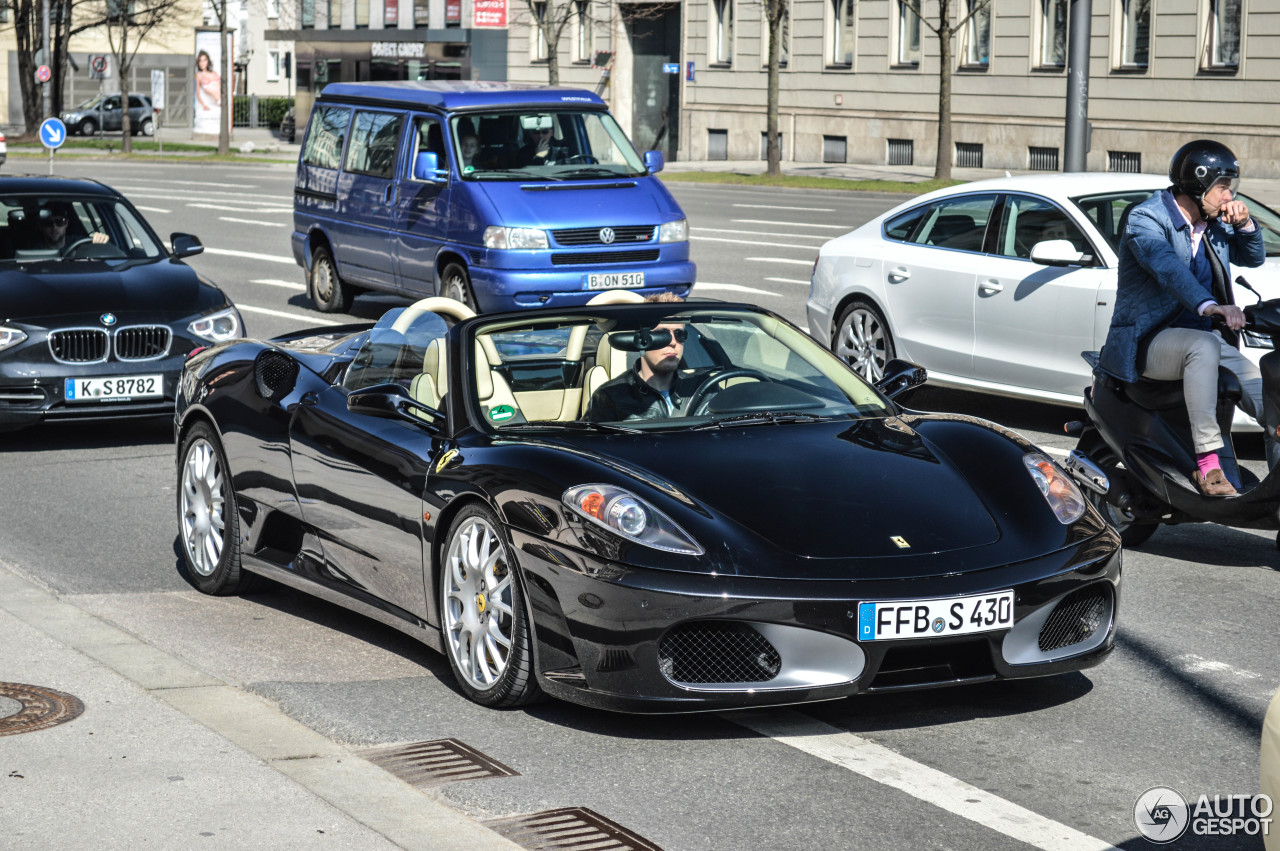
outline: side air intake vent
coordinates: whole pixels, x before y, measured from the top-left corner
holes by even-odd
[[[259,355],[255,363],[255,378],[258,391],[263,398],[273,401],[278,400],[288,394],[294,387],[298,373],[298,365],[290,356],[275,350],[266,350]]]
[[[736,622],[705,621],[681,625],[666,634],[659,644],[659,665],[662,672],[672,682],[683,684],[737,683],[767,682],[778,675],[782,666],[781,656],[772,643],[748,624]]]
[[[1085,641],[1091,637],[1103,623],[1106,617],[1108,600],[1106,586],[1096,583],[1069,594],[1058,603],[1040,630],[1038,641],[1039,650],[1049,652]]]

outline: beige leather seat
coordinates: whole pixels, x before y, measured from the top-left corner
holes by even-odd
[[[507,381],[500,373],[490,367],[485,348],[478,340],[475,349],[475,372],[477,395],[483,415],[492,424],[500,426],[506,423],[525,421],[518,402]]]
[[[410,394],[416,401],[434,408],[439,408],[441,401],[447,390],[447,380],[446,359],[442,339],[433,339],[428,345],[424,355],[422,371],[413,378],[410,388]]]

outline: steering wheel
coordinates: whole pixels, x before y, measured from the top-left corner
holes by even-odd
[[[598,159],[591,155],[580,154],[571,156],[562,161],[566,164],[598,164]]]
[[[763,382],[771,380],[758,370],[740,367],[728,367],[708,374],[690,396],[686,409],[688,416],[695,416],[707,413],[705,409],[712,397],[712,388],[728,379],[743,377]]]
[[[87,236],[79,239],[64,248],[62,252],[62,257],[72,257],[75,251],[85,244],[92,244],[92,236]]]

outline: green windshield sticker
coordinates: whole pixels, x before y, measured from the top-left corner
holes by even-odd
[[[507,420],[511,418],[515,415],[515,410],[511,405],[497,405],[489,411],[488,416],[492,421],[499,422]]]

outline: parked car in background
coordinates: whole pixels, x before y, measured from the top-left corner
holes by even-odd
[[[63,112],[61,117],[70,134],[89,136],[103,131],[121,131],[123,127],[122,97],[118,94],[106,95],[95,95],[73,109]],[[150,96],[132,92],[128,97],[132,135],[154,136],[155,131],[155,119]]]
[[[282,139],[290,143],[296,142],[296,108],[291,105],[282,118],[280,126],[280,132]]]
[[[168,251],[141,215],[120,193],[96,181],[23,176],[0,176],[0,432],[56,420],[100,420],[146,416],[173,417],[179,373],[192,350],[242,334],[242,320],[227,295],[180,260],[204,250],[196,236],[173,233]]]
[[[7,158],[7,144],[5,135],[0,131],[0,165],[4,164]]]
[[[1167,176],[1104,173],[1017,176],[963,184],[922,195],[823,245],[814,268],[807,308],[809,330],[865,377],[877,381],[887,361],[898,356],[927,367],[932,383],[1080,406],[1092,373],[1079,353],[1100,349],[1109,327],[1116,288],[1117,249],[1128,209],[1169,184]],[[1280,297],[1280,215],[1245,194],[1240,196],[1262,228],[1267,257],[1263,268],[1237,270],[1266,298]],[[1273,348],[1271,340],[1246,333],[1242,350],[1255,362]],[[1237,302],[1248,305],[1255,296],[1236,286]],[[1257,428],[1253,420],[1239,413],[1236,427]]]

